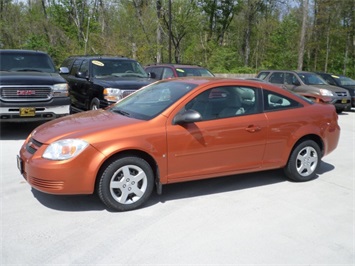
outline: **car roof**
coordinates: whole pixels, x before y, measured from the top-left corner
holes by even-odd
[[[134,60],[132,59],[124,56],[114,55],[74,55],[72,56],[67,57],[70,58],[74,58],[91,59],[115,59],[130,60]]]
[[[28,54],[47,54],[47,53],[43,51],[34,50],[30,50],[14,49],[0,49],[0,53],[20,53],[18,52],[25,54],[25,53]]]
[[[145,67],[160,66],[168,66],[176,68],[203,68],[203,67],[198,65],[182,64],[170,64],[164,63],[166,64],[150,64],[145,66]]]
[[[263,72],[290,72],[300,74],[304,73],[305,74],[313,74],[317,72],[304,71],[290,70],[273,70],[269,69],[267,70],[262,70],[258,73]]]

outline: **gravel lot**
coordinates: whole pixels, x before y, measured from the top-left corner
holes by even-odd
[[[355,112],[346,112],[338,116],[342,130],[340,142],[337,150],[323,159],[320,176],[315,180],[304,183],[296,183],[286,180],[281,170],[242,175],[171,185],[163,187],[163,196],[153,195],[147,205],[138,210],[124,213],[109,212],[96,196],[54,196],[34,191],[21,176],[16,167],[16,155],[25,138],[37,124],[2,124],[0,145],[1,211],[1,265],[247,265],[355,265],[355,166]]]

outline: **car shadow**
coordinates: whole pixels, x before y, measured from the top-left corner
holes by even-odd
[[[138,211],[143,208],[148,208],[160,203],[165,204],[172,201],[203,196],[242,190],[264,186],[272,185],[283,182],[292,182],[287,179],[282,169],[278,169],[276,170],[272,170],[246,174],[242,174],[187,182],[171,184],[163,186],[163,191],[162,195],[159,195],[154,191],[146,204],[134,211]],[[32,192],[35,198],[43,205],[54,210],[71,212],[90,211],[104,211],[115,212],[106,208],[106,207],[100,200],[96,194],[90,195],[77,195],[73,196],[63,195],[53,195],[42,193],[32,188]],[[321,174],[333,170],[334,166],[324,162],[322,162],[319,172]]]
[[[37,127],[42,124],[44,123],[42,122],[12,122],[1,122],[0,127],[0,140],[25,140],[30,133]]]

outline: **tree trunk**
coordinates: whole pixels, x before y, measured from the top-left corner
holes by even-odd
[[[308,1],[310,0],[303,0],[303,12],[302,25],[300,39],[298,55],[298,63],[297,70],[301,71],[303,67],[303,63],[305,46],[305,40],[307,24],[307,20],[308,16],[307,17],[308,7]]]

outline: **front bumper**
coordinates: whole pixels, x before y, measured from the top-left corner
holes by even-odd
[[[349,97],[340,97],[342,98],[337,97],[332,99],[331,103],[335,106],[336,110],[343,111],[347,110],[351,110],[351,98]]]
[[[93,147],[90,144],[84,151],[74,158],[67,160],[50,160],[42,158],[42,154],[49,145],[43,144],[39,145],[35,140],[29,138],[23,145],[17,158],[17,164],[20,172],[26,180],[34,189],[50,194],[65,194],[69,195],[82,194],[91,194],[94,192],[97,173],[99,167],[104,160],[104,156]]]
[[[26,121],[28,122],[49,120],[70,114],[70,98],[57,98],[59,99],[54,99],[49,102],[23,102],[13,103],[15,102],[8,103],[4,102],[0,102],[0,122],[17,122]]]

